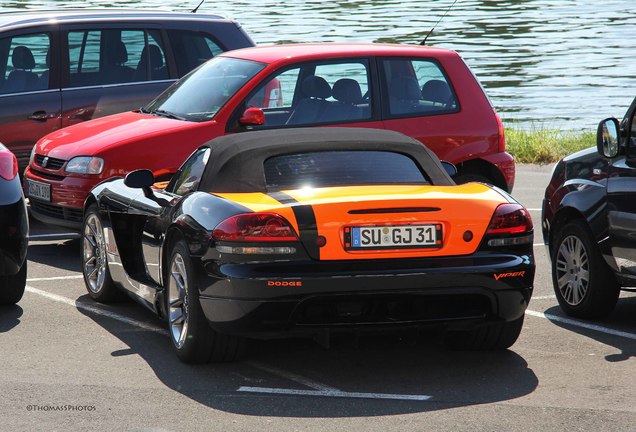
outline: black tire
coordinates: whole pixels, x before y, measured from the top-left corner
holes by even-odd
[[[499,322],[492,324],[465,331],[454,331],[448,332],[444,341],[447,347],[457,350],[471,350],[475,351],[482,350],[501,350],[509,348],[515,343],[519,336],[523,325],[525,314],[519,318],[509,322]]]
[[[101,303],[111,303],[119,301],[124,298],[124,293],[116,287],[111,277],[108,265],[102,221],[96,205],[92,204],[87,209],[84,215],[82,230],[81,249],[82,271],[86,288],[90,296],[95,300]]]
[[[0,305],[13,305],[19,302],[23,295],[26,287],[27,265],[26,259],[25,261],[17,274],[0,276]]]
[[[453,177],[456,184],[463,184],[471,182],[479,182],[489,184],[493,184],[493,182],[485,176],[478,174],[468,172],[466,173],[460,173]]]
[[[187,363],[228,362],[238,359],[244,352],[245,342],[243,338],[221,334],[215,331],[210,327],[199,302],[198,288],[196,286],[192,264],[186,243],[179,239],[171,250],[166,271],[166,291],[165,295],[168,327],[171,341],[179,359]]]
[[[620,287],[611,269],[604,260],[596,243],[588,227],[579,219],[566,224],[557,231],[552,248],[552,277],[555,294],[562,310],[568,315],[581,318],[591,319],[604,317],[610,314],[616,305],[620,292]]]

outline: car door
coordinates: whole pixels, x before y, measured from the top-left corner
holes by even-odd
[[[136,198],[129,208],[129,215],[144,216],[142,240],[142,250],[146,273],[147,277],[156,285],[163,285],[162,280],[161,256],[163,242],[167,228],[171,224],[175,206],[180,202],[181,198],[190,193],[196,191],[203,174],[210,152],[209,147],[197,151],[184,163],[171,182],[167,185],[156,185],[151,195],[143,194]],[[163,190],[161,186],[167,186]]]
[[[636,99],[629,110],[623,122],[624,148],[620,155],[610,160],[607,184],[607,194],[610,244],[613,255],[620,272],[627,275],[636,276],[636,144]]]
[[[59,67],[59,58],[54,54],[59,52],[57,26],[49,26],[36,29],[31,29],[19,32],[3,33],[0,39],[0,141],[17,155],[20,172],[22,172],[28,163],[30,153],[36,141],[48,133],[61,128],[60,118],[61,98],[57,71]]]
[[[176,79],[176,72],[170,70],[168,59],[168,51],[164,32],[158,28],[153,28],[145,24],[130,23],[125,28],[110,24],[99,24],[67,25],[62,28],[61,38],[64,45],[62,103],[62,123],[64,127],[95,118],[139,108],[149,102],[171,84]]]

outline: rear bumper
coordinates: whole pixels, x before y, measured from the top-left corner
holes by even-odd
[[[485,254],[468,258],[425,260],[408,260],[386,267],[387,262],[299,264],[280,263],[263,265],[253,264],[228,264],[210,268],[205,272],[205,262],[199,270],[200,301],[205,315],[213,328],[219,332],[259,338],[269,338],[320,335],[327,329],[337,330],[438,325],[454,328],[460,328],[498,321],[511,321],[523,315],[531,297],[535,266],[532,255],[521,256]]]

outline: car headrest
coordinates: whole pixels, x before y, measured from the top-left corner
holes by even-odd
[[[355,79],[343,78],[335,82],[333,88],[333,97],[337,100],[341,102],[352,104],[361,103],[362,95],[359,83]]]
[[[332,92],[330,87],[328,83],[324,78],[317,76],[307,76],[302,82],[301,85],[301,90],[303,94],[307,97],[312,97],[316,98],[325,99],[331,96]]]
[[[159,47],[153,44],[150,44],[142,50],[140,60],[140,64],[146,64],[146,62],[150,61],[150,66],[153,70],[163,66],[163,56]]]
[[[12,63],[15,69],[25,69],[29,70],[35,68],[35,63],[33,55],[30,49],[25,46],[18,46],[13,49],[12,55]]]
[[[124,43],[120,41],[116,41],[115,43],[110,45],[106,51],[106,59],[108,64],[113,65],[120,65],[128,61],[128,55],[126,47]]]
[[[421,95],[422,93],[422,98],[429,101],[446,103],[450,101],[452,94],[449,85],[445,81],[439,80],[430,80],[425,83],[422,88]]]

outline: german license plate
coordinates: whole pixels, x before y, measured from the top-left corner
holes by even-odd
[[[51,187],[50,184],[42,183],[30,180],[27,180],[27,193],[30,198],[34,198],[45,201],[50,202],[51,199],[50,194]]]
[[[345,248],[349,250],[372,249],[422,248],[437,248],[442,247],[442,228],[441,224],[420,224],[418,225],[394,225],[372,226],[357,226],[345,228]]]

